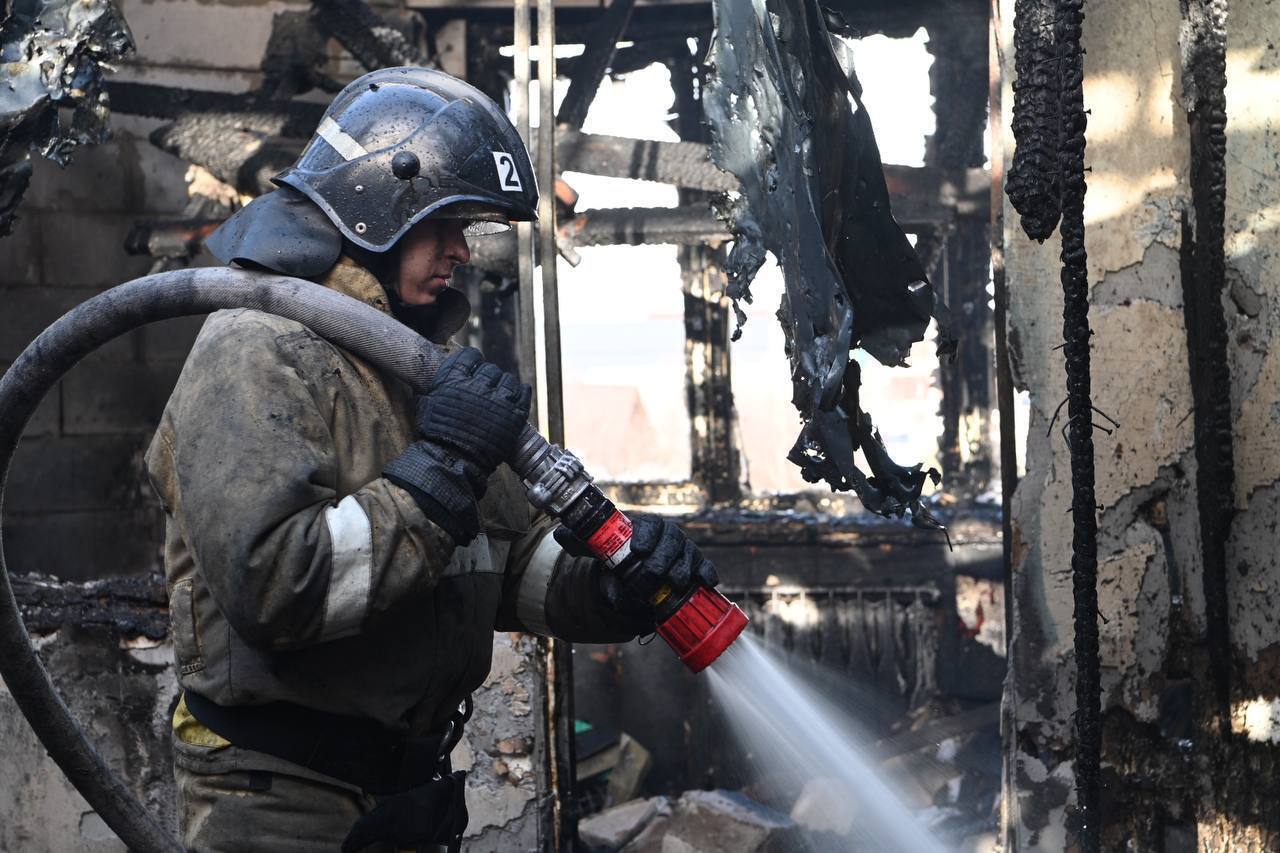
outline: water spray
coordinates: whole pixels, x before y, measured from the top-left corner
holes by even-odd
[[[512,468],[524,478],[530,503],[556,518],[585,544],[597,558],[624,578],[638,566],[631,556],[632,523],[594,483],[579,459],[572,453],[548,442],[530,426],[522,434]],[[656,611],[657,632],[693,673],[700,672],[718,658],[740,635],[749,621],[744,611],[716,590],[697,584],[680,594],[665,586],[650,600]]]

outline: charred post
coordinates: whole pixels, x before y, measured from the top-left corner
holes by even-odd
[[[686,399],[691,425],[691,478],[704,486],[711,504],[734,500],[741,495],[739,456],[734,433],[736,416],[731,385],[730,347],[731,321],[723,271],[723,250],[700,242],[678,248],[685,308]],[[683,143],[695,142],[705,146],[708,140],[698,93],[704,90],[700,64],[685,45],[678,44],[667,61],[675,94],[676,128]],[[710,210],[710,193],[694,189],[680,189],[680,204],[693,212]],[[710,37],[704,34],[698,44],[705,45]]]
[[[1084,165],[1086,116],[1083,104],[1084,65],[1082,44],[1083,0],[1019,0],[1015,13],[1016,70],[1013,128],[1018,148],[1005,187],[1029,237],[1043,241],[1060,222],[1063,301],[1063,347],[1067,392],[1067,436],[1071,468],[1072,572],[1076,709],[1074,713],[1076,813],[1070,823],[1082,849],[1091,853],[1101,847],[1100,782],[1102,742],[1097,575],[1097,516],[1093,438],[1095,410],[1091,399],[1089,293],[1084,217],[1085,182]]]
[[[1077,709],[1075,713],[1077,817],[1076,832],[1083,850],[1089,853],[1101,849],[1100,772],[1102,746],[1097,583],[1097,508],[1094,489],[1094,410],[1091,399],[1089,297],[1085,242],[1084,207],[1086,185],[1084,166],[1086,117],[1083,104],[1083,54],[1081,39],[1084,0],[1057,0],[1054,23],[1059,124],[1062,142],[1058,153],[1061,193],[1061,216],[1064,355],[1068,397],[1067,408],[1072,484],[1072,574],[1073,578]]]
[[[585,52],[575,65],[570,76],[569,86],[556,117],[558,125],[576,130],[581,128],[602,81],[613,60],[618,42],[623,36],[635,5],[635,0],[613,0],[593,27],[587,40]]]
[[[992,315],[987,291],[990,250],[989,222],[979,217],[958,217],[951,233],[944,238],[941,272],[944,298],[952,312],[953,332],[960,344],[956,358],[939,363],[943,421],[939,457],[948,492],[970,498],[987,490],[993,470],[993,449],[990,432],[993,397]],[[983,166],[983,133],[987,119],[988,81],[985,67],[974,59],[983,55],[986,36],[985,19],[966,15],[930,28],[929,50],[934,56],[930,79],[938,125],[926,155],[926,162],[951,174]]]
[[[1197,495],[1203,565],[1206,629],[1218,727],[1223,736],[1229,734],[1232,660],[1229,635],[1226,546],[1234,510],[1234,474],[1230,370],[1227,329],[1223,301],[1225,283],[1224,228],[1226,184],[1226,0],[1192,0],[1184,5],[1184,88],[1188,101],[1187,117],[1190,127],[1192,217],[1183,212],[1182,283],[1194,420]]]

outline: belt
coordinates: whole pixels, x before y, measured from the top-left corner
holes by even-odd
[[[184,692],[188,709],[199,722],[237,747],[265,753],[356,786],[373,795],[397,793],[426,783],[439,772],[448,773],[448,754],[440,754],[447,740],[456,743],[455,730],[459,736],[461,721],[452,721],[443,733],[417,737],[397,734],[370,720],[329,713],[286,702],[246,706],[222,706],[192,691]]]

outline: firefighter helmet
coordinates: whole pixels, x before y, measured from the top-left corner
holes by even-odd
[[[349,241],[374,252],[386,252],[416,223],[427,217],[470,219],[467,234],[504,229],[509,222],[536,220],[538,192],[527,150],[507,116],[491,99],[469,84],[440,71],[417,67],[394,67],[371,72],[348,84],[335,98],[297,162],[272,180],[309,196]]]

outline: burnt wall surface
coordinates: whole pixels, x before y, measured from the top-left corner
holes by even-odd
[[[1103,735],[1101,816],[1103,849],[1275,849],[1275,816],[1259,805],[1275,798],[1278,631],[1272,602],[1279,586],[1276,492],[1279,376],[1276,344],[1275,213],[1280,187],[1274,172],[1277,116],[1273,96],[1280,21],[1266,0],[1232,1],[1217,48],[1226,57],[1225,142],[1213,97],[1213,27],[1205,14],[1228,5],[1161,0],[1140,4],[1096,0],[1086,5],[1084,98],[1088,116],[1086,226],[1094,405],[1122,424],[1113,434],[1095,434],[1099,631]],[[1058,237],[1037,245],[1020,232],[1016,213],[1006,205],[1004,243],[1010,299],[1008,332],[1014,381],[1031,395],[1026,474],[1013,500],[1012,668],[1006,690],[1015,728],[1004,736],[1010,769],[1005,826],[1009,850],[1059,850],[1070,844],[1075,762],[1069,448],[1052,416],[1065,395]],[[1005,104],[1012,103],[1014,2],[1001,2]],[[1226,429],[1216,419],[1217,393],[1230,390]],[[1215,205],[1225,205],[1225,235],[1217,240],[1212,220]],[[1223,286],[1215,293],[1213,253],[1226,260]],[[1224,144],[1225,186],[1210,162]],[[1230,507],[1201,492],[1227,486]],[[1006,126],[1005,162],[1010,162],[1012,139]]]

